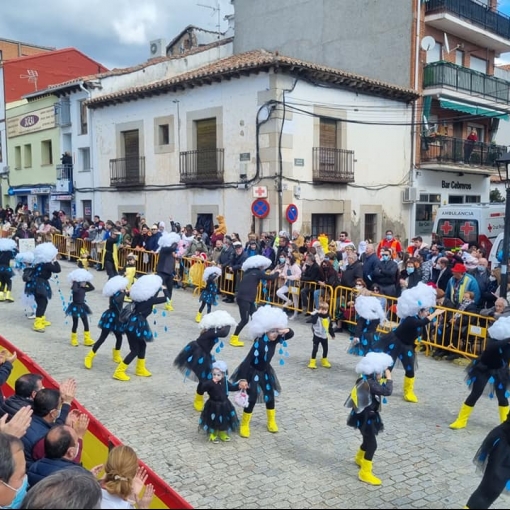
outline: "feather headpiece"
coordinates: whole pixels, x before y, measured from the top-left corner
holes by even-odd
[[[397,316],[402,319],[418,314],[421,309],[427,309],[436,306],[436,290],[432,287],[421,282],[412,288],[404,290],[397,301]]]
[[[355,368],[356,373],[365,375],[367,376],[375,374],[383,374],[386,369],[393,365],[393,360],[391,356],[385,353],[377,352],[369,352],[359,361]]]
[[[254,255],[245,260],[245,261],[242,265],[242,271],[246,271],[253,268],[258,268],[262,270],[267,269],[272,263],[270,259],[262,255]]]
[[[259,308],[252,316],[252,318],[248,325],[248,334],[250,338],[254,339],[263,335],[273,329],[285,329],[288,325],[288,317],[286,313],[279,308],[273,307],[267,305]]]
[[[202,279],[205,282],[207,282],[209,278],[212,274],[217,274],[215,275],[221,276],[221,269],[215,266],[208,266],[204,271]]]
[[[91,282],[93,279],[93,274],[86,270],[87,269],[80,268],[76,269],[69,273],[67,278],[69,283],[71,284],[74,282]]]
[[[227,312],[222,310],[218,310],[213,312],[206,315],[200,322],[198,326],[201,330],[218,329],[222,328],[226,326],[236,326],[237,324],[236,320]]]
[[[58,249],[50,242],[46,242],[38,245],[34,250],[34,264],[49,263],[53,261],[56,257],[58,253]]]
[[[137,302],[141,302],[146,301],[156,295],[158,291],[162,288],[162,281],[161,277],[157,275],[152,274],[150,275],[144,275],[135,281],[132,286],[129,294],[132,300]]]
[[[121,275],[117,275],[108,280],[105,284],[102,292],[104,297],[110,297],[116,294],[117,292],[125,290],[129,284],[129,280]]]

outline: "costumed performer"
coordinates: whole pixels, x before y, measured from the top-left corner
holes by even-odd
[[[90,346],[95,344],[91,338],[88,317],[92,312],[85,299],[87,293],[95,289],[91,282],[94,276],[87,269],[79,268],[68,274],[68,281],[71,285],[72,293],[72,300],[65,311],[66,315],[72,317],[72,322],[71,345],[75,347],[79,345],[77,334],[78,322],[80,317],[84,328],[84,346]]]
[[[202,290],[200,294],[199,300],[201,304],[195,318],[196,323],[202,321],[202,312],[207,304],[207,314],[210,314],[212,306],[216,306],[218,304],[217,297],[219,290],[217,282],[218,278],[221,276],[222,272],[220,268],[215,266],[209,266],[204,270],[202,278],[203,282],[205,282],[205,286]]]

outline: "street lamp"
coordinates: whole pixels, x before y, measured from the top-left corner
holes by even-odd
[[[505,206],[505,221],[503,241],[503,249],[501,265],[500,297],[507,299],[508,269],[510,235],[510,177],[509,173],[510,157],[510,153],[507,152],[500,157],[496,162],[500,179],[504,184],[506,189]]]

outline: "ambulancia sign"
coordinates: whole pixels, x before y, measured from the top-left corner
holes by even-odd
[[[50,129],[55,127],[55,110],[53,106],[38,110],[22,115],[7,119],[7,136],[10,138],[34,132]]]

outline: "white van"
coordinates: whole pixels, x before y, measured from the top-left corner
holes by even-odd
[[[492,269],[499,267],[502,263],[500,261],[502,257],[503,243],[504,233],[500,233],[497,237],[492,246],[488,259]]]
[[[437,242],[448,249],[459,247],[466,243],[475,243],[489,253],[498,235],[504,233],[505,203],[480,203],[478,204],[451,204],[439,207],[434,222],[432,236],[432,241]]]

